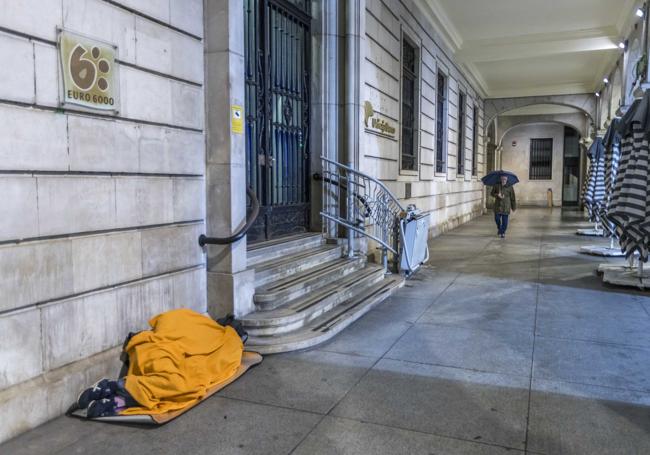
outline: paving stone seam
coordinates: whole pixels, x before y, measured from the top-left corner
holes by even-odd
[[[340,399],[335,402],[321,418],[317,423],[288,453],[289,455],[293,454],[304,441],[308,438],[327,416],[329,416],[333,409],[346,398],[351,391],[361,382],[381,359],[379,356],[376,360],[345,393]],[[409,331],[407,330],[405,333]],[[403,334],[399,337],[403,336]]]
[[[396,429],[402,431],[411,432],[427,436],[433,436],[445,439],[466,442],[473,444],[503,448],[507,450],[513,450],[524,453],[524,449],[518,448],[496,443],[480,441],[447,435],[441,433],[429,432],[397,426],[388,425],[371,421],[359,420],[347,417],[336,416],[332,415],[332,418],[373,425],[386,428]]]
[[[335,402],[312,429],[297,443],[289,453],[289,455],[294,453],[301,444],[309,437],[325,418],[327,416],[331,415],[332,410],[336,408],[349,394],[369,373],[377,364],[390,349],[409,331],[411,327],[407,330],[398,337],[397,341],[394,342],[383,355],[378,357],[375,361],[359,378],[345,393],[340,399]]]
[[[639,303],[648,316],[650,316],[650,312],[642,302],[639,302]]]
[[[596,339],[580,338],[565,337],[559,336],[545,335],[537,333],[536,336],[540,338],[548,339],[552,340],[573,341],[584,343],[588,343],[608,346],[619,347],[625,347],[638,349],[645,350],[650,350],[650,344],[643,345],[623,343],[600,340]]]
[[[331,353],[334,354],[345,355],[353,357],[357,357],[374,360],[377,357],[357,353],[343,352],[341,352],[334,350],[326,348],[316,348],[315,350],[319,352]]]
[[[484,326],[480,327],[469,325],[465,325],[461,323],[447,323],[439,322],[421,321],[416,324],[425,325],[447,327],[453,327],[472,330],[474,331],[489,332],[506,332],[513,333],[511,332],[531,333],[535,329],[532,327],[529,329],[509,327],[486,327]]]
[[[387,349],[383,354],[376,359],[376,360],[347,391],[340,399],[333,404],[327,412],[319,421],[298,443],[289,453],[289,455],[294,453],[301,444],[309,437],[325,418],[327,416],[331,416],[331,413],[349,394],[369,373],[385,356],[412,328],[416,324],[412,323],[410,327],[401,334]],[[451,284],[451,282],[434,300],[432,304],[446,291]],[[452,282],[453,283],[460,273],[459,272]]]
[[[262,406],[266,407],[284,409],[284,410],[301,412],[315,415],[320,416],[326,415],[316,411],[303,409],[304,408],[293,407],[276,404],[272,404],[239,397],[234,397],[218,394],[214,396],[222,399],[231,400]]]
[[[415,320],[414,325],[420,323],[419,321],[428,310],[443,296],[452,285],[456,283],[461,274],[461,271],[454,272],[455,276],[451,282],[445,287],[443,291],[438,294],[433,300],[429,306],[421,313],[419,317]],[[494,240],[489,240],[483,247],[476,255],[476,257],[480,256],[488,247]],[[389,352],[388,350],[384,355]]]
[[[530,415],[532,396],[532,392],[534,368],[534,360],[536,340],[538,311],[541,282],[541,265],[543,254],[543,242],[542,244],[543,233],[538,240],[538,247],[539,249],[537,267],[537,280],[534,317],[533,328],[533,343],[532,347],[529,380],[529,384],[526,419],[526,425],[524,445],[524,449],[528,454],[528,447],[530,424]]]
[[[589,387],[606,389],[619,392],[630,392],[646,396],[650,396],[650,389],[646,390],[627,388],[616,387],[608,385],[604,385],[591,383],[586,383],[575,381],[564,380],[552,378],[552,379],[540,377],[534,377],[532,381],[543,381],[552,383],[565,384],[570,384],[572,385]],[[543,393],[547,393],[547,391],[534,389],[532,392]]]
[[[438,367],[464,371],[475,373],[496,375],[509,377],[514,378],[529,378],[529,375],[522,375],[510,373],[497,372],[493,371],[472,368],[462,367],[444,364],[437,363],[433,363],[421,362],[390,357],[383,357],[382,359],[394,361],[399,362],[407,363],[417,365]],[[543,379],[542,377],[537,379]]]
[[[650,346],[646,345],[645,346],[616,343],[612,342],[583,339],[571,338],[559,337],[543,335],[537,335],[538,338],[553,340],[573,341],[579,343],[594,344],[603,346],[618,347],[616,346],[631,348],[636,349],[642,351],[650,351]]]

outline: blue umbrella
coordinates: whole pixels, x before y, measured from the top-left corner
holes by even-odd
[[[481,179],[484,184],[490,186],[496,185],[500,183],[501,176],[507,176],[508,180],[506,186],[510,186],[515,184],[519,182],[518,177],[514,173],[507,171],[500,170],[496,170],[487,174]]]

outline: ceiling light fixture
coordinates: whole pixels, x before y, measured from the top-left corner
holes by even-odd
[[[644,15],[644,12],[642,8],[637,8],[636,12],[636,16],[641,17],[645,16]]]
[[[609,81],[607,77],[604,77],[603,81],[606,85],[610,82]]]
[[[626,44],[623,42],[619,42],[618,47],[622,49],[625,49],[626,48]]]

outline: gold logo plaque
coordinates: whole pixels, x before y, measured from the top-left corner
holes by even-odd
[[[394,138],[396,131],[395,127],[386,121],[376,116],[376,113],[370,101],[365,101],[364,106],[364,123],[366,131],[375,133],[392,138]]]
[[[117,64],[117,50],[115,46],[66,31],[60,31],[59,38],[59,50],[62,69],[63,91],[63,105],[76,105],[92,109],[117,112],[119,107],[119,92]]]

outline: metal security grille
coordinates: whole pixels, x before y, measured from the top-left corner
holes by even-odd
[[[529,180],[552,180],[552,164],[553,142],[553,138],[545,138],[543,139],[531,139],[530,148],[530,157]]]
[[[446,172],[446,160],[445,133],[446,97],[446,77],[442,74],[438,72],[437,81],[436,117],[436,172],[441,173]]]
[[[473,118],[472,129],[472,176],[476,176],[478,169],[477,163],[478,141],[478,127],[479,129],[478,120],[479,112],[478,108],[474,105],[472,120]]]
[[[407,39],[403,39],[402,52],[402,130],[401,134],[402,148],[402,155],[401,166],[403,170],[409,170],[413,171],[417,170],[417,163],[418,159],[417,154],[416,127],[416,106],[417,54],[415,47],[410,44]]]
[[[466,134],[465,130],[466,122],[465,124],[466,109],[465,105],[466,99],[465,95],[463,93],[459,93],[458,100],[459,105],[458,108],[458,139],[457,143],[458,147],[457,156],[458,154],[458,160],[457,173],[460,175],[464,174],[465,170],[465,134]]]
[[[303,232],[308,229],[310,213],[309,174],[309,107],[311,24],[308,0],[244,0],[245,31],[247,183],[253,188],[261,204],[260,215],[248,234],[249,241],[263,240],[288,234]]]

